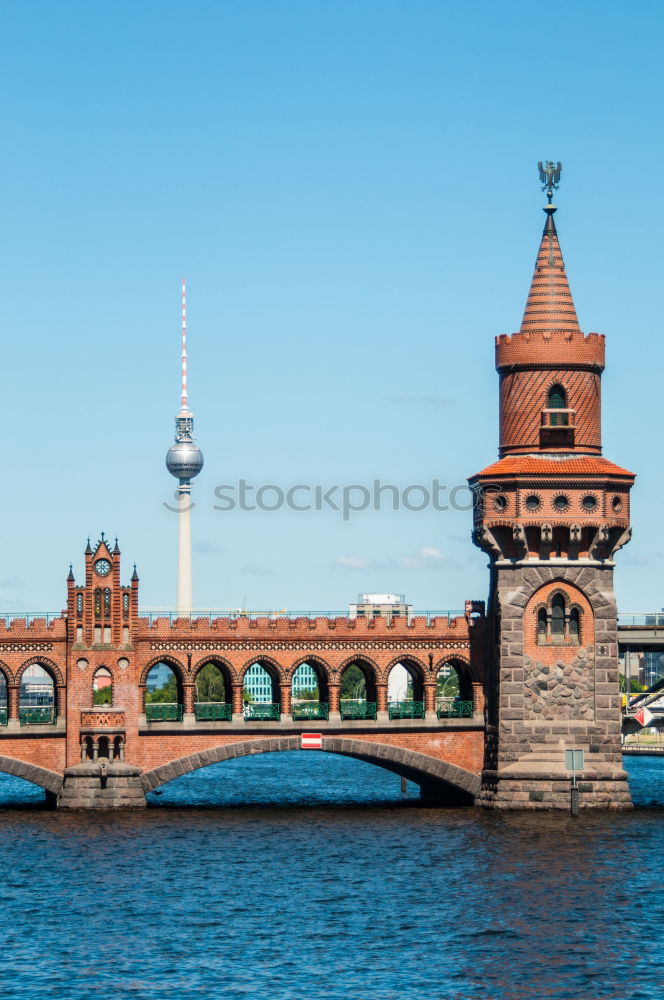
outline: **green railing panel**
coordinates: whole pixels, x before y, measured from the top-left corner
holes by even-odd
[[[452,701],[438,708],[437,713],[437,718],[473,718],[473,701]]]
[[[340,703],[340,712],[342,720],[362,719],[376,720],[377,704],[372,702],[353,701],[346,701]]]
[[[217,703],[209,702],[207,703],[195,703],[194,709],[195,711],[195,717],[197,721],[232,721],[232,705],[229,703]]]
[[[425,713],[424,702],[420,701],[405,700],[400,702],[388,702],[388,711],[389,719],[425,719]]]
[[[54,706],[47,707],[32,707],[19,709],[19,717],[20,725],[45,724],[53,724],[56,720],[56,711]]]
[[[183,706],[178,703],[152,703],[145,706],[146,714],[146,718],[148,722],[171,721],[181,722],[183,718]]]
[[[4,708],[0,708],[0,726],[8,726],[8,710],[5,706]]]
[[[319,720],[327,721],[329,716],[329,705],[325,703],[312,702],[303,704],[292,704],[292,717],[294,721]]]
[[[250,703],[245,706],[244,713],[245,720],[258,721],[280,721],[281,713],[281,705],[274,703]]]

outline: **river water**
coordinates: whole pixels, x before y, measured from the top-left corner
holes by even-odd
[[[139,1000],[222,998],[393,1000],[536,1000],[660,1000],[664,993],[659,937],[664,913],[660,883],[664,850],[664,758],[626,758],[636,808],[633,813],[592,815],[492,814],[468,808],[452,810],[421,808],[412,788],[402,796],[399,777],[358,761],[314,753],[283,753],[230,761],[181,777],[151,797],[151,808],[140,814],[57,814],[41,808],[41,791],[16,779],[0,775],[0,982],[3,998],[135,998]]]

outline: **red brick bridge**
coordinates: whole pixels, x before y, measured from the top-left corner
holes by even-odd
[[[428,798],[472,803],[480,785],[485,739],[484,703],[486,621],[482,602],[467,602],[465,613],[373,618],[233,615],[189,617],[143,615],[138,611],[139,581],[135,570],[128,587],[121,584],[120,550],[102,539],[93,550],[89,544],[85,554],[85,584],[78,585],[70,571],[66,611],[57,616],[0,619],[0,686],[6,689],[5,707],[0,703],[0,768],[44,787],[51,802],[62,807],[137,807],[145,804],[145,793],[180,775],[212,763],[251,754],[303,749],[302,733],[319,733],[321,750],[367,760],[418,783]],[[273,695],[270,704],[244,705],[244,675],[253,664],[260,664],[268,675]],[[207,664],[214,664],[223,679],[223,699],[212,703],[196,702],[197,677]],[[148,689],[149,672],[162,663],[174,673],[173,698],[168,704],[152,703]],[[295,670],[306,662],[317,676],[317,702],[292,702],[292,686]],[[410,700],[388,703],[388,677],[395,664],[402,664],[410,677]],[[440,669],[448,664],[459,676],[459,694],[455,702],[436,700],[436,685]],[[340,699],[343,672],[352,665],[363,677],[364,698],[356,702]],[[95,704],[95,678],[104,677],[107,704]]]

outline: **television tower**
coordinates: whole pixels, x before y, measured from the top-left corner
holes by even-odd
[[[188,406],[187,369],[186,282],[182,280],[182,342],[181,365],[181,393],[180,410],[175,419],[175,444],[169,448],[166,458],[166,465],[169,471],[178,481],[177,493],[178,505],[178,560],[177,613],[190,615],[192,608],[191,516],[191,480],[202,470],[204,462],[203,455],[193,438],[193,416]]]

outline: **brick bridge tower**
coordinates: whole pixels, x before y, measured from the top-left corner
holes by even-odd
[[[565,750],[584,750],[584,768],[579,777],[580,807],[627,808],[632,804],[621,759],[616,607],[613,585],[614,553],[629,540],[629,492],[635,476],[602,457],[600,408],[605,336],[580,330],[560,248],[551,198],[561,168],[549,163],[539,168],[549,196],[544,229],[520,331],[496,338],[496,365],[500,381],[500,459],[469,480],[478,492],[473,539],[490,557],[490,610],[493,632],[489,681],[486,753],[479,803],[491,808],[569,808],[571,772],[565,767]]]

